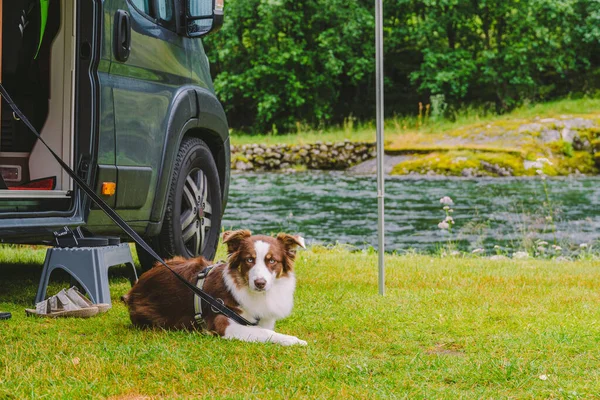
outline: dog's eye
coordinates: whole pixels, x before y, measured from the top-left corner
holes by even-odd
[[[250,263],[254,263],[254,258],[248,258],[247,257],[246,262],[252,264]]]
[[[273,264],[277,262],[273,259],[269,259],[268,263],[269,262],[271,264]]]

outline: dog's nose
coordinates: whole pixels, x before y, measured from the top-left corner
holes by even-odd
[[[257,289],[264,289],[266,285],[266,280],[263,278],[258,278],[254,280],[254,284]]]

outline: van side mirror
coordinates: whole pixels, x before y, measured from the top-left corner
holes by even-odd
[[[223,4],[224,0],[176,0],[177,7],[178,22],[177,30],[180,35],[191,37],[200,37],[218,31],[223,24]]]

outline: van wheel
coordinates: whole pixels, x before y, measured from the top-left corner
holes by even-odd
[[[216,164],[208,147],[203,141],[197,138],[185,138],[182,143],[176,159],[168,196],[166,210],[160,235],[152,241],[157,253],[163,257],[168,258],[178,255],[189,258],[201,255],[210,260],[214,259],[219,237],[222,211],[221,192]],[[147,271],[154,263],[146,252],[138,248],[138,255],[143,269]]]

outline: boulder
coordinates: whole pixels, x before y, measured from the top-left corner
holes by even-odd
[[[485,161],[481,161],[480,164],[481,166],[484,170],[497,175],[500,176],[511,176],[513,175],[512,170],[502,167],[496,164],[489,163]]]
[[[518,128],[518,132],[521,133],[528,132],[532,133],[536,133],[541,131],[544,129],[544,125],[540,123],[529,123],[531,124],[526,124],[522,125]]]
[[[572,144],[574,139],[577,135],[576,132],[566,127],[562,129],[561,134],[562,140],[563,140],[568,143]]]
[[[540,138],[543,143],[548,143],[557,141],[561,139],[561,134],[562,133],[557,130],[549,129],[544,129],[541,133],[541,134]]]

